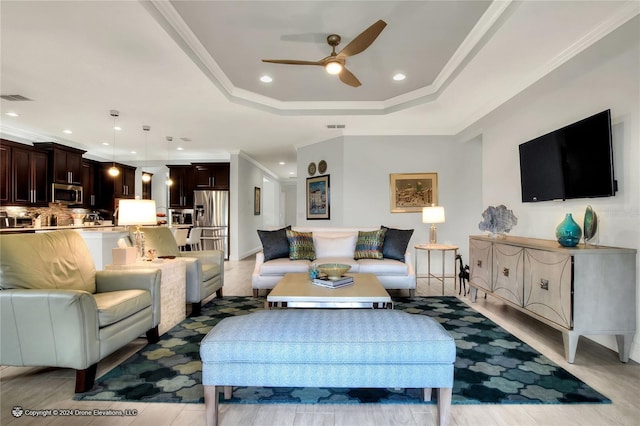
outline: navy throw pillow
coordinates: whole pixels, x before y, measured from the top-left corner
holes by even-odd
[[[291,229],[291,225],[287,227],[273,231],[257,230],[258,234],[262,243],[264,256],[264,260],[267,261],[280,258],[289,258],[289,242],[287,238],[286,231],[287,229]]]
[[[414,231],[413,229],[404,230],[402,229],[388,228],[382,225],[380,229],[386,229],[386,232],[382,249],[383,258],[387,258],[397,260],[404,262],[405,260],[405,255],[409,241]]]

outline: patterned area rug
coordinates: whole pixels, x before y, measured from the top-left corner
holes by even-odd
[[[416,297],[395,299],[393,308],[415,314],[432,316],[442,324],[456,340],[457,356],[454,375],[453,404],[541,404],[612,403],[609,399],[597,392],[538,352],[454,297]],[[263,309],[264,300],[247,297],[226,297],[214,300],[203,307],[201,316],[188,318],[165,334],[157,344],[148,345],[123,363],[99,378],[91,391],[75,395],[75,400],[93,400],[198,403],[204,403],[199,354],[199,342],[220,320],[228,316],[241,315]],[[220,401],[227,403],[307,403],[311,404],[332,403],[423,403],[419,389],[401,389],[285,388],[236,387],[231,400]]]

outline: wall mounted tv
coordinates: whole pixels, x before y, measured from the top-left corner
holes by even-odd
[[[522,200],[524,202],[535,202],[549,200],[615,196],[617,189],[617,182],[614,177],[611,124],[611,114],[609,109],[567,126],[519,145]]]

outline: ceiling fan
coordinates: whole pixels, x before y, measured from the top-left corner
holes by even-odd
[[[339,52],[336,53],[335,48],[341,43],[341,37],[336,34],[332,34],[327,37],[327,43],[332,47],[332,51],[330,55],[318,61],[285,60],[269,59],[263,59],[262,62],[293,65],[314,65],[323,66],[329,74],[339,75],[340,80],[344,83],[353,87],[357,87],[361,85],[360,81],[345,67],[346,58],[360,53],[369,47],[387,25],[383,20],[378,20],[356,37]]]

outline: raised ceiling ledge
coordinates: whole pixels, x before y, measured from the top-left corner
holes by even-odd
[[[384,115],[436,100],[449,82],[458,73],[465,62],[469,60],[497,29],[504,20],[500,19],[507,9],[516,7],[517,3],[510,1],[493,1],[480,20],[449,60],[432,84],[383,101],[344,102],[340,101],[315,102],[283,101],[265,96],[234,86],[231,81],[187,25],[169,1],[150,0],[141,2],[147,10],[183,50],[227,98],[230,102],[281,115]]]

